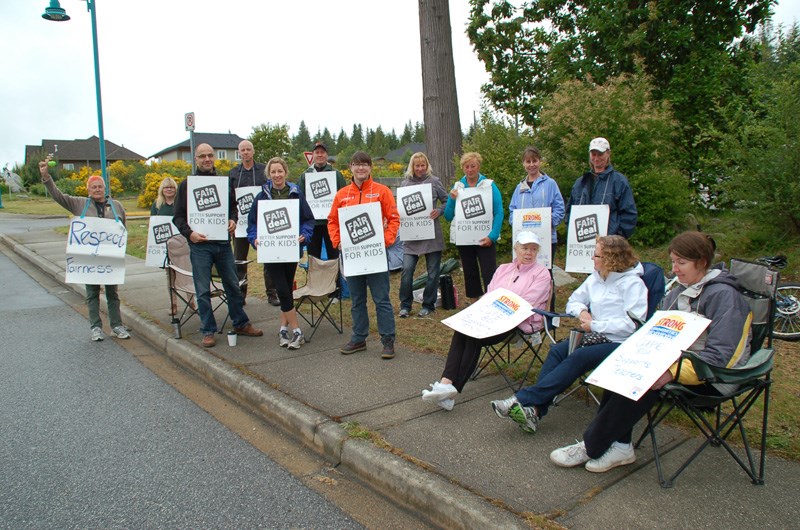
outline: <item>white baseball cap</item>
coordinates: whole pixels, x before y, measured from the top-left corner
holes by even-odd
[[[516,243],[523,245],[532,243],[538,245],[536,246],[541,246],[540,240],[536,234],[530,231],[522,231],[517,234],[516,239]]]
[[[591,140],[589,147],[589,151],[595,150],[603,153],[610,150],[610,145],[607,139],[600,137],[598,137]]]

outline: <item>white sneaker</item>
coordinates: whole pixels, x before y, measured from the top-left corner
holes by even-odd
[[[118,325],[112,329],[112,335],[119,339],[129,339],[130,335],[127,329],[122,325]]]
[[[515,395],[510,397],[505,399],[492,401],[491,404],[492,408],[498,417],[505,418],[509,416],[509,411],[513,405],[519,403]]]
[[[454,398],[458,392],[452,384],[443,384],[438,381],[430,385],[432,390],[422,390],[422,399],[426,401],[438,402],[440,401]]]
[[[553,463],[561,467],[573,467],[584,464],[590,460],[583,441],[557,449],[551,452],[550,459]]]
[[[279,346],[282,347],[288,347],[288,346],[291,342],[291,338],[290,338],[288,330],[280,330],[279,335]]]
[[[100,327],[93,327],[91,331],[91,340],[94,341],[103,341],[105,337],[104,333]]]
[[[591,472],[600,473],[605,472],[616,467],[633,463],[636,461],[635,451],[632,444],[622,444],[615,441],[608,450],[600,458],[588,460],[585,465],[585,469]]]
[[[439,400],[438,405],[442,408],[447,411],[451,411],[454,407],[454,398],[448,398],[450,399]]]
[[[288,344],[287,349],[299,349],[305,342],[304,336],[302,332],[294,331],[292,341]]]

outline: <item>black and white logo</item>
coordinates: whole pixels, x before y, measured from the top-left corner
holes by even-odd
[[[466,219],[470,219],[484,215],[485,215],[486,211],[481,194],[469,197],[461,201],[461,205],[465,220]]]
[[[164,244],[167,240],[173,236],[172,227],[171,223],[163,223],[165,224],[153,225],[153,232],[154,240],[156,244]]]
[[[406,215],[408,217],[426,210],[422,192],[415,192],[403,197],[402,202]]]
[[[376,235],[376,232],[367,213],[363,213],[345,222],[345,226],[348,233],[353,244],[358,244],[371,238]]]
[[[221,202],[216,185],[211,185],[205,186],[194,189],[194,197],[198,211],[200,212],[212,209],[217,208],[221,205]]]
[[[264,213],[264,218],[266,229],[269,234],[274,234],[291,229],[291,223],[287,208],[280,208],[276,210],[270,211]]]
[[[254,195],[249,193],[242,196],[237,200],[237,204],[239,211],[239,215],[247,215],[250,211],[253,205],[254,199]]]
[[[594,240],[599,234],[599,226],[598,219],[596,214],[592,214],[587,216],[575,219],[576,238],[579,243],[587,241]]]
[[[327,196],[331,194],[331,190],[329,186],[328,181],[325,177],[320,179],[309,183],[310,185],[312,196],[315,199],[319,199]]]

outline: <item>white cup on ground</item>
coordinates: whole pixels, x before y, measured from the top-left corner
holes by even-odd
[[[229,331],[227,335],[229,347],[230,346],[232,347],[237,345],[237,341],[238,335],[233,331]]]

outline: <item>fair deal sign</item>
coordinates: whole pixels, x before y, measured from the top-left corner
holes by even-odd
[[[300,255],[299,230],[299,199],[286,199],[284,200],[262,200],[257,202],[257,237],[256,242],[258,263],[295,263],[299,261]]]
[[[339,221],[341,241],[341,255],[343,267],[343,273],[346,277],[388,272],[388,263],[384,239],[383,220],[380,203],[374,202],[347,207],[339,209]]]
[[[327,219],[329,213],[337,190],[336,185],[336,171],[326,171],[324,172],[309,172],[304,174],[305,180],[305,198],[311,209],[315,220]]]
[[[434,239],[435,235],[434,221],[430,216],[433,209],[433,199],[432,184],[423,184],[401,187],[397,189],[397,203],[400,216],[400,237],[402,241],[425,240]]]
[[[237,205],[238,213],[238,220],[235,232],[235,238],[247,238],[248,215],[255,202],[255,198],[262,189],[258,186],[246,186],[235,189]]]
[[[468,336],[479,339],[495,336],[512,330],[532,315],[532,306],[520,296],[504,288],[499,288],[483,295],[479,300],[458,313],[442,321],[442,323],[456,331]]]
[[[576,205],[571,207],[568,228],[566,264],[565,270],[569,272],[584,273],[593,273],[594,265],[592,261],[597,237],[607,235],[609,216],[609,205]]]
[[[172,222],[172,216],[151,216],[150,218],[147,241],[147,252],[145,260],[145,266],[164,268],[166,263],[167,253],[166,243],[168,239],[179,233],[176,226]]]
[[[475,188],[463,188],[458,191],[458,196],[456,200],[454,220],[451,225],[451,242],[457,245],[476,245],[480,240],[489,235],[492,229],[493,215],[492,192],[491,186]]]
[[[78,217],[71,220],[69,228],[66,251],[66,267],[65,282],[74,284],[117,285],[125,283],[125,257],[127,242],[127,230],[121,221],[109,219],[89,217]]]
[[[210,240],[228,240],[229,198],[228,177],[204,176],[192,175],[187,178],[187,211],[188,223],[192,230],[205,235]]]

